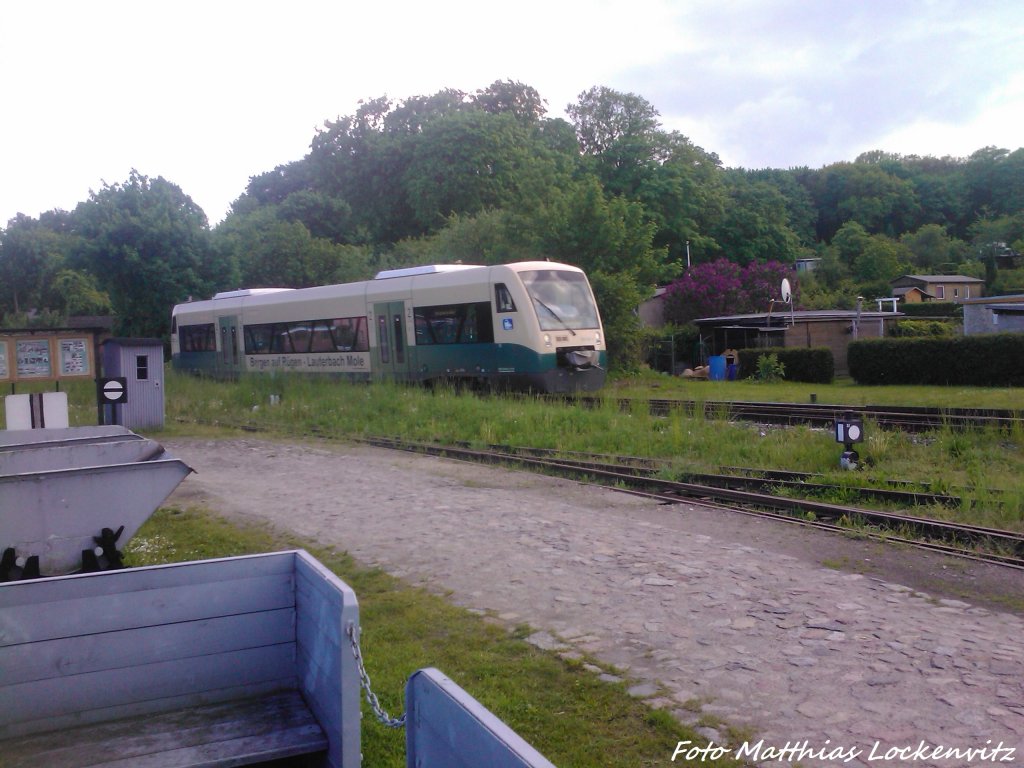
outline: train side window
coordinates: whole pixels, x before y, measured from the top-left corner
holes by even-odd
[[[332,337],[331,328],[326,320],[320,320],[312,322],[312,334],[310,352],[336,352],[336,347]]]
[[[380,348],[381,362],[386,364],[390,362],[390,353],[388,337],[388,330],[387,317],[383,315],[378,316],[379,344]]]
[[[227,333],[227,329],[226,325],[221,325],[221,341],[223,362],[227,363],[229,359],[229,355]]]
[[[287,332],[294,352],[301,353],[309,352],[312,339],[311,321],[300,321],[289,324]]]
[[[334,347],[336,351],[365,351],[369,349],[367,333],[366,317],[355,317],[353,318],[338,318],[333,321]]]
[[[216,337],[213,323],[198,325],[183,325],[179,327],[179,338],[180,352],[193,352],[216,351]]]
[[[511,294],[506,285],[502,283],[495,283],[495,304],[497,313],[516,312],[516,306]]]
[[[399,314],[393,314],[393,320],[394,342],[396,363],[404,363],[404,348],[402,334],[402,316]]]
[[[416,341],[417,345],[444,344],[491,343],[494,339],[491,302],[484,301],[474,303],[414,308],[414,314]]]
[[[458,343],[489,343],[494,341],[491,308],[489,302],[480,302],[463,306],[465,312],[461,326]]]
[[[246,325],[243,334],[246,354],[256,354],[269,353],[273,336],[273,326],[270,324]]]
[[[239,361],[238,353],[237,334],[237,327],[233,326],[231,328],[231,340],[232,362],[237,365]]]

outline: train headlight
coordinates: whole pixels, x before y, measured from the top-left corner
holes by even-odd
[[[601,343],[601,334],[599,333],[595,333],[595,345],[600,345]]]
[[[543,338],[545,346],[550,347],[551,345],[551,338],[549,334],[545,334]]]

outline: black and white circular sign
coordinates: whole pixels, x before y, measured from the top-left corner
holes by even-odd
[[[117,377],[115,378],[100,379],[100,392],[102,403],[112,404],[127,403],[127,381],[126,377]]]

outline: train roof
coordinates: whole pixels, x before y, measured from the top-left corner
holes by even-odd
[[[242,289],[230,291],[218,292],[211,298],[215,300],[233,298],[239,298],[253,296],[265,295],[287,291],[294,290],[290,288],[256,288],[254,289]]]
[[[400,277],[408,277],[422,275],[453,272],[462,270],[479,268],[480,265],[469,265],[454,264],[450,265],[428,265],[379,271],[375,276],[374,280],[388,279]]]
[[[200,312],[226,308],[233,304],[240,306],[267,306],[286,303],[295,300],[309,300],[364,294],[369,296],[384,288],[384,281],[403,279],[419,284],[423,280],[430,282],[434,279],[442,279],[447,275],[458,276],[475,270],[510,269],[515,272],[536,270],[555,269],[582,272],[578,267],[550,261],[530,261],[496,265],[485,265],[439,264],[380,271],[373,280],[296,289],[284,288],[255,288],[219,292],[211,299],[189,302],[175,306],[172,315],[176,315],[180,312]]]

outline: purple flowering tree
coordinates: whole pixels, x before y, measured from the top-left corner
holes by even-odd
[[[672,323],[683,324],[697,318],[736,314],[767,312],[771,299],[780,300],[781,279],[789,277],[794,286],[794,302],[796,287],[790,268],[779,262],[753,262],[743,267],[724,258],[714,261],[695,265],[682,277],[668,285],[664,297],[665,320]]]

